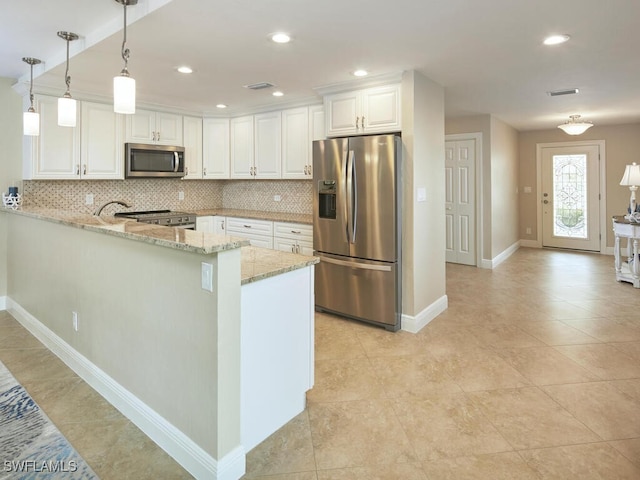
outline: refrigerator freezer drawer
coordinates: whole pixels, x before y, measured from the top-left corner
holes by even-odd
[[[325,255],[316,253],[320,259],[320,263],[315,266],[315,297],[317,309],[376,324],[384,327],[389,330],[395,331],[399,329],[401,308],[400,293],[397,263],[381,262]]]

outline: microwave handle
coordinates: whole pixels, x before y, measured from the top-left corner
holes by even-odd
[[[178,172],[180,160],[178,152],[173,152],[174,154],[174,172]]]

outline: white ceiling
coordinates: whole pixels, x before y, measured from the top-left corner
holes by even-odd
[[[445,108],[448,117],[491,113],[519,130],[553,128],[576,113],[599,125],[640,122],[640,59],[636,53],[640,42],[640,0],[286,0],[139,0],[138,5],[128,7],[129,72],[136,79],[139,105],[175,107],[208,115],[219,115],[216,103],[228,103],[230,115],[271,107],[278,108],[320,99],[315,88],[354,80],[349,72],[362,67],[377,75],[415,69],[445,87]],[[123,7],[114,0],[3,1],[0,19],[0,76],[29,81],[29,67],[20,58],[28,55],[46,61],[44,68],[36,69],[36,90],[64,93],[65,42],[55,35],[58,30],[72,31],[82,38],[71,44],[71,94],[79,98],[86,94],[111,98],[112,79],[123,67],[121,56]],[[243,85],[264,81],[272,83],[286,94],[280,98],[271,97],[271,90],[249,91]],[[572,37],[568,43],[553,47],[542,46],[543,37],[552,33],[566,33]],[[269,41],[269,33],[286,31],[294,38],[290,44],[279,45]],[[578,87],[579,95],[550,97],[546,91]],[[175,66],[189,64],[195,71],[190,77],[176,73]]]

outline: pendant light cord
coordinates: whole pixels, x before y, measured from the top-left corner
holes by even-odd
[[[65,77],[65,81],[67,88],[65,95],[70,97],[70,88],[71,78],[69,74],[69,43],[70,39],[68,37],[66,40],[66,66]]]
[[[31,112],[35,112],[34,104],[33,85],[33,63],[30,63],[30,91],[29,89],[30,97],[30,106],[29,111]]]
[[[121,74],[128,76],[129,75],[128,70],[128,61],[130,53],[129,49],[126,48],[127,36],[127,4],[128,3],[124,2],[124,36],[122,46],[122,50],[121,54],[125,64]]]

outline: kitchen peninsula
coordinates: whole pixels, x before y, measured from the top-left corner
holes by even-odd
[[[305,408],[305,392],[313,386],[313,268],[317,258],[249,247],[247,240],[195,231],[137,223],[130,220],[27,207],[3,211],[8,229],[8,311],[51,350],[197,478],[236,479],[243,476],[245,453]]]

